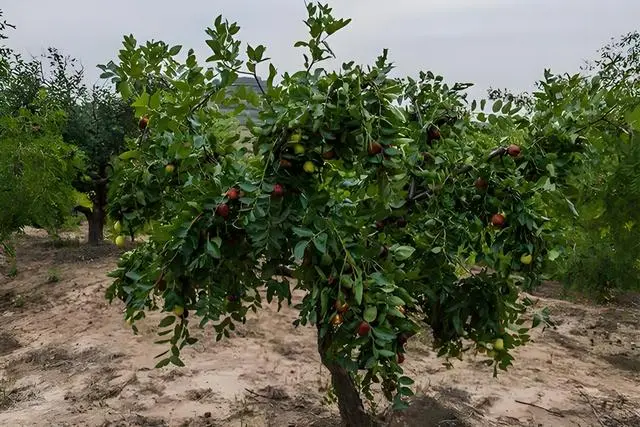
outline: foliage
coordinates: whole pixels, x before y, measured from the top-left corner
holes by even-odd
[[[580,216],[563,215],[562,206],[557,205],[553,208],[560,219],[556,228],[564,232],[558,244],[566,250],[566,262],[557,264],[555,274],[573,288],[585,290],[599,298],[606,298],[615,290],[639,289],[640,232],[637,226],[639,218],[636,207],[640,194],[640,181],[638,177],[640,162],[636,133],[640,125],[640,55],[640,35],[632,33],[604,47],[601,51],[601,58],[586,66],[584,74],[561,78],[557,76],[546,88],[550,97],[539,96],[538,110],[546,112],[537,114],[540,122],[559,129],[574,128],[568,135],[582,142],[587,161],[579,162],[579,167],[574,168],[567,195]]]
[[[60,130],[64,142],[76,147],[76,156],[82,159],[83,163],[75,162],[78,166],[73,183],[76,190],[85,194],[91,202],[90,206],[78,205],[77,210],[83,212],[89,220],[89,238],[93,243],[102,239],[102,227],[105,222],[107,198],[107,187],[111,174],[111,158],[125,149],[125,137],[136,129],[131,107],[118,96],[109,90],[95,87],[88,91],[83,81],[84,76],[83,69],[78,67],[75,59],[64,55],[54,48],[49,48],[44,58],[38,58],[27,61],[20,56],[12,53],[6,56],[10,67],[8,75],[0,81],[0,89],[3,95],[0,101],[0,114],[15,115],[24,108],[34,114],[41,114],[42,103],[40,98],[46,95],[47,107],[51,110],[56,109],[65,114],[64,126]]]
[[[17,117],[5,116],[0,117],[0,180],[0,242],[5,240],[10,233],[28,225],[37,225],[53,232],[64,223],[66,217],[72,210],[73,190],[71,183],[74,168],[77,164],[72,149],[62,142],[59,133],[63,117],[58,111],[44,117],[22,110]]]
[[[27,225],[35,225],[54,231],[60,227],[71,210],[74,195],[71,183],[74,167],[81,166],[72,149],[62,141],[61,132],[65,117],[55,101],[45,89],[37,84],[38,67],[35,61],[26,61],[9,49],[4,47],[0,51],[1,62],[0,83],[0,166],[0,245],[6,246],[6,238],[13,232]],[[3,32],[9,25],[3,21],[0,25],[1,39],[7,38]],[[27,96],[27,100],[17,95]]]
[[[561,167],[567,177],[567,185],[560,196],[547,201],[548,216],[552,218],[555,235],[552,258],[563,261],[546,265],[548,273],[571,287],[585,291],[600,299],[607,298],[617,290],[638,289],[640,251],[637,243],[640,239],[636,206],[640,190],[637,171],[639,166],[634,133],[640,122],[640,34],[633,32],[613,41],[602,48],[598,59],[587,62],[579,75],[557,75],[547,72],[544,80],[537,84],[538,90],[533,94],[514,94],[500,90],[490,90],[489,98],[503,102],[510,101],[522,104],[532,118],[532,124],[544,130],[546,140],[573,146],[574,141],[582,147],[582,155]]]
[[[382,383],[384,394],[400,408],[412,382],[401,370],[406,340],[422,327],[431,328],[439,355],[457,358],[470,351],[488,351],[487,364],[497,370],[512,365],[511,351],[530,339],[522,316],[531,302],[519,296],[517,284],[534,282],[547,252],[545,241],[551,234],[543,209],[545,198],[552,198],[565,179],[564,166],[574,161],[580,148],[573,140],[544,139],[547,129],[518,115],[519,105],[496,101],[488,112],[485,101],[468,106],[463,91],[469,84],[446,84],[441,76],[421,72],[418,78],[390,78],[393,67],[385,50],[372,67],[344,63],[338,73],[317,66],[334,55],[326,39],[349,22],[333,18],[329,6],[308,4],[309,40],[295,43],[306,50],[303,70],[284,74],[279,85],[274,83],[278,70],[270,63],[263,98],[230,87],[240,74],[256,74],[256,67],[267,62],[265,46],[246,46],[247,61],[240,59],[239,27],[218,17],[207,33],[212,55],[201,66],[190,49],[183,64],[176,59],[181,47],[153,41],[139,46],[133,36],[125,37],[118,63],[101,66],[123,96],[133,96],[137,115],[150,118],[132,150],[120,156],[124,165],[116,198],[134,193],[138,203],[125,202],[137,228],[147,220],[156,223],[149,241],[123,255],[106,296],[127,302],[126,317],[132,321],[143,319],[146,310],[164,310],[160,343],[171,345],[157,365],[181,364],[180,349],[196,341],[189,333],[190,313],[199,316],[201,327],[212,322],[220,340],[246,319],[247,311],[261,308],[263,285],[268,299],[291,303],[290,283],[282,273],[297,279],[295,287],[306,291],[295,325],[316,324],[323,363],[345,369],[369,398],[373,383]],[[249,124],[253,153],[239,146],[240,131],[216,132],[216,124],[228,118],[219,108],[237,106],[240,111],[244,102],[260,105],[259,121]],[[533,326],[540,324],[545,315],[535,314]]]

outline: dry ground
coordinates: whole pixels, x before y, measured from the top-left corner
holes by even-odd
[[[7,264],[0,268],[0,426],[339,426],[336,406],[324,403],[328,378],[318,359],[313,328],[292,328],[295,311],[268,306],[239,329],[232,339],[216,343],[210,329],[196,331],[202,341],[184,352],[185,368],[154,369],[154,356],[166,349],[153,343],[158,315],[139,323],[141,334],[135,337],[124,322],[120,302],[109,305],[103,296],[110,279],[105,274],[115,266],[118,250],[109,244],[94,248],[72,241],[55,246],[43,232],[30,230],[18,239],[18,274],[10,278]],[[516,367],[494,379],[479,357],[455,362],[453,369],[447,369],[429,350],[427,337],[419,336],[410,341],[406,370],[417,381],[419,394],[410,410],[389,420],[391,426],[640,426],[640,310],[638,305],[599,307],[553,299],[556,290],[547,287],[539,300],[550,308],[558,329],[534,332],[534,342],[517,353]]]

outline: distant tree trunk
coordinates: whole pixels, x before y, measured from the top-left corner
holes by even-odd
[[[321,326],[318,321],[317,327],[318,333],[318,349],[323,365],[330,371],[333,386],[338,402],[339,410],[344,427],[375,427],[379,425],[373,417],[365,411],[361,398],[354,381],[348,371],[333,360],[330,354],[330,346],[331,342],[330,333],[320,339],[320,332]]]
[[[100,244],[104,239],[104,227],[106,220],[107,190],[107,182],[106,178],[102,178],[94,181],[94,189],[95,193],[92,198],[93,204],[93,210],[82,206],[76,208],[77,211],[83,213],[87,219],[89,228],[88,235],[88,240],[89,244],[96,245]]]

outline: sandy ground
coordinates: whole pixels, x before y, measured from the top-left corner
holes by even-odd
[[[268,306],[236,331],[232,339],[216,343],[210,328],[195,331],[202,341],[183,352],[186,367],[154,369],[154,356],[167,349],[154,343],[157,315],[138,324],[141,334],[136,337],[124,322],[120,301],[110,306],[103,296],[110,279],[105,274],[115,266],[118,250],[109,244],[93,248],[73,241],[55,245],[42,231],[30,230],[18,239],[18,274],[10,278],[8,265],[0,266],[0,426],[338,426],[337,407],[323,401],[327,395],[328,376],[318,359],[313,328],[292,328],[295,312],[285,307],[278,313],[276,305]],[[518,352],[514,368],[494,379],[491,370],[482,364],[483,359],[472,356],[447,370],[429,349],[427,336],[417,336],[410,342],[405,371],[417,381],[419,394],[406,414],[387,417],[391,426],[640,426],[640,308],[636,305],[597,307],[553,299],[553,288],[541,291],[540,303],[549,307],[558,328],[534,332],[534,342]],[[383,400],[377,410],[384,412]]]

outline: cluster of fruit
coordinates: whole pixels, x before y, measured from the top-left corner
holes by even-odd
[[[122,225],[120,221],[116,221],[113,226],[113,230],[117,235],[115,239],[115,244],[120,248],[124,248],[126,241],[125,236],[121,234],[122,230]]]
[[[345,315],[349,308],[349,303],[337,299],[334,304],[334,306],[336,313],[332,316],[331,321],[332,325],[337,328],[343,324]],[[397,352],[397,360],[400,364],[405,361],[404,346],[407,342],[409,337],[407,334],[402,334],[398,336],[399,348]],[[372,327],[370,323],[363,319],[358,325],[354,332],[357,336],[362,337],[367,336],[371,333]],[[404,315],[406,314],[406,310],[404,306],[397,306],[395,309]]]
[[[506,227],[507,223],[506,216],[504,213],[500,212],[492,215],[490,219],[491,225],[499,229]],[[521,149],[517,144],[512,144],[507,147],[502,149],[501,152],[515,158],[521,157]],[[489,183],[484,177],[478,177],[474,183],[475,188],[481,191],[486,191],[489,187]],[[533,260],[532,254],[523,254],[520,259],[520,262],[525,265],[529,265]]]

